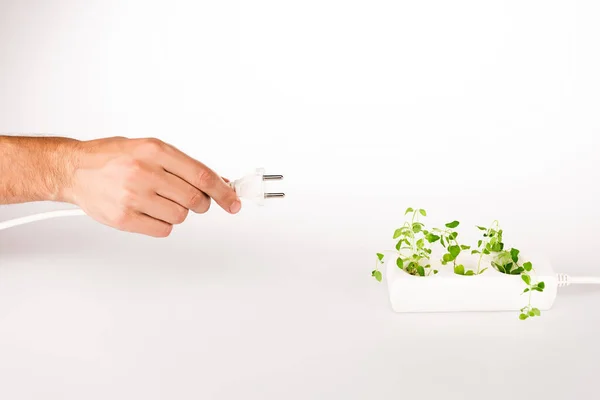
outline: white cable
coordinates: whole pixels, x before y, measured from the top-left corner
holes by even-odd
[[[557,276],[557,285],[559,288],[568,286],[572,284],[600,284],[600,277],[580,276],[572,277],[568,275],[560,272]]]
[[[68,210],[61,210],[41,213],[24,217],[14,219],[2,222],[0,222],[0,231],[13,227],[34,222],[49,219],[61,217],[76,216],[86,215],[84,211],[80,209],[72,209]]]

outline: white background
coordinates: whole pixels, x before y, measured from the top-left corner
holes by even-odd
[[[599,229],[600,125],[600,7],[595,1],[262,1],[0,1],[0,133],[72,136],[83,140],[105,136],[158,137],[175,145],[232,180],[258,167],[286,175],[281,187],[289,197],[260,208],[246,202],[240,215],[230,216],[215,207],[206,215],[192,216],[167,239],[158,240],[116,232],[84,217],[43,222],[0,232],[0,399],[268,399],[529,398],[536,396],[560,399],[588,397],[598,373],[600,296],[593,287],[562,290],[554,308],[534,321],[520,322],[514,313],[401,315],[391,312],[384,286],[370,278],[375,252],[391,247],[391,236],[407,206],[427,208],[431,224],[460,219],[467,238],[477,233],[470,227],[500,219],[509,245],[546,254],[560,272],[599,275],[596,235]],[[0,208],[0,220],[65,205],[29,204]]]

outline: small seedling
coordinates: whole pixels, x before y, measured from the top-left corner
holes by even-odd
[[[379,264],[383,264],[385,262],[383,261],[384,255],[380,253],[376,253],[377,257],[375,268],[372,272],[372,276],[375,277],[376,280],[380,282],[382,281],[382,274],[379,270],[378,268]]]
[[[532,307],[531,300],[531,294],[535,291],[543,292],[545,286],[544,282],[540,282],[536,283],[531,281],[531,276],[527,274],[522,274],[521,277],[524,282],[528,286],[524,289],[523,294],[528,293],[528,305],[522,308],[520,311],[519,319],[524,320],[531,317],[539,316],[542,314],[538,308]],[[524,263],[525,268],[531,270],[531,263]]]
[[[437,274],[438,270],[431,270],[430,259],[432,251],[430,244],[435,241],[428,231],[424,229],[425,225],[418,219],[421,217],[427,217],[427,212],[423,209],[415,209],[411,207],[406,209],[404,216],[411,214],[410,221],[406,221],[402,226],[394,231],[393,239],[396,240],[395,251],[391,250],[385,252],[392,253],[396,258],[396,263],[399,268],[412,275],[419,276],[427,276],[431,274]],[[384,263],[384,254],[377,252],[376,268],[372,271],[372,275],[376,280],[381,281],[382,277],[378,267],[379,265]]]
[[[500,251],[491,263],[497,270],[503,273],[511,275],[520,275],[522,280],[527,285],[522,294],[529,293],[528,300],[528,305],[521,309],[520,319],[524,320],[530,317],[538,316],[542,313],[536,308],[533,308],[531,304],[531,296],[534,291],[543,292],[545,285],[544,281],[536,283],[532,281],[531,272],[534,271],[532,263],[528,261],[521,264],[519,261],[520,249],[512,248],[509,250],[504,250]]]
[[[459,233],[455,229],[461,224],[455,220],[445,224],[445,229],[434,228],[434,232],[438,233],[440,238],[440,243],[446,251],[441,260],[442,265],[446,265],[451,262],[453,266],[454,271],[456,274],[469,276],[474,275],[474,271],[470,270],[465,271],[465,267],[461,264],[457,264],[457,259],[462,251],[469,250],[470,246],[459,243],[458,238]]]
[[[477,249],[472,250],[471,254],[479,254],[479,257],[477,269],[477,274],[483,273],[488,267],[481,269],[482,260],[484,255],[489,255],[493,253],[498,253],[504,249],[504,244],[502,241],[503,231],[500,229],[498,221],[494,221],[491,226],[492,227],[486,228],[481,226],[477,226],[478,230],[484,231],[483,235],[483,239],[480,239],[477,244]]]

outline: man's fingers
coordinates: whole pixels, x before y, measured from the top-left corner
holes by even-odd
[[[117,227],[124,231],[141,234],[158,238],[164,238],[170,235],[173,229],[173,225],[151,217],[142,213],[134,212],[135,213],[128,214],[125,223]]]
[[[188,156],[174,147],[170,147],[168,151],[165,151],[160,161],[165,170],[181,178],[208,195],[213,199],[226,211],[235,214],[241,209],[241,203],[235,191],[217,174],[205,165],[194,159]]]
[[[157,194],[178,204],[185,208],[200,214],[205,213],[209,210],[211,202],[210,197],[187,182],[180,178],[166,171],[164,171],[160,176],[160,180],[157,184]]]
[[[170,200],[169,200],[156,194],[144,198],[139,206],[137,211],[157,220],[163,221],[171,225],[174,225],[183,223],[187,217],[188,213],[188,209]]]

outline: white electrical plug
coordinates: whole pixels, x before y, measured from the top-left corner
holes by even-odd
[[[285,197],[285,193],[275,192],[266,192],[266,182],[270,181],[283,179],[283,175],[266,175],[264,168],[257,168],[254,173],[245,176],[229,183],[230,186],[235,190],[239,197],[251,200],[260,205],[264,205],[265,199],[276,198],[281,198]]]

